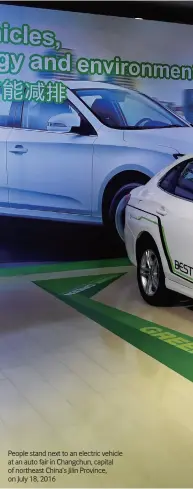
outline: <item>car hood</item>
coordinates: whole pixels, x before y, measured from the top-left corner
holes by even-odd
[[[172,150],[181,154],[193,153],[193,127],[179,127],[171,128],[150,129],[132,130],[125,130],[123,138],[125,142],[127,142],[129,146],[134,146],[141,149],[147,149],[152,150],[161,151],[165,152],[166,148]]]

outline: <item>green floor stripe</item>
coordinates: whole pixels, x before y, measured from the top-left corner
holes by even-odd
[[[71,271],[89,269],[103,268],[118,267],[123,267],[131,265],[130,261],[126,258],[121,258],[119,259],[93,260],[89,261],[59,263],[57,264],[50,264],[42,265],[44,264],[36,265],[25,266],[10,268],[0,268],[0,277],[5,277],[22,276],[34,274],[51,273]]]
[[[102,275],[95,277],[88,277],[86,283],[84,277],[75,278],[69,279],[61,279],[36,282],[36,284],[45,290],[97,323],[123,339],[137,348],[189,380],[193,382],[193,337],[178,332],[143,319],[93,300],[91,298],[97,291],[102,289],[121,276],[119,274],[112,274],[106,277]],[[96,285],[87,288],[83,286],[90,283]]]
[[[161,327],[150,322],[136,317],[100,303],[98,303],[83,296],[77,295],[73,297],[66,297],[62,299],[65,303],[96,322],[121,338],[152,357],[184,377],[193,382],[193,338],[186,335],[182,335],[177,332],[164,327]],[[165,342],[160,339],[150,335],[141,330],[145,328],[151,328],[156,327],[160,329],[162,333],[167,332],[176,337],[184,339],[185,343],[182,342],[178,347]],[[183,344],[192,347],[192,352],[185,351],[180,348]],[[62,296],[57,296],[60,300]]]

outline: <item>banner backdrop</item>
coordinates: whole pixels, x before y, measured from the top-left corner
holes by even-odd
[[[148,181],[153,175],[173,161],[180,155],[193,152],[193,60],[192,56],[193,26],[77,13],[35,9],[23,7],[0,5],[0,142],[1,162],[0,211],[1,215],[40,219],[68,223],[96,225],[107,227],[123,238],[125,198],[131,189]]]
[[[1,15],[0,38],[2,56],[0,66],[1,79],[8,74],[15,79],[19,79],[32,82],[41,79],[63,80],[68,79],[88,79],[113,82],[129,88],[135,88],[160,101],[174,108],[179,112],[184,113],[184,92],[192,87],[193,74],[192,57],[192,45],[193,27],[189,25],[184,25],[150,21],[142,21],[133,19],[37,9],[22,7],[9,6],[0,4]],[[31,56],[54,56],[58,59],[64,57],[66,52],[68,61],[59,64],[55,73],[51,73],[47,67],[54,68],[54,63],[43,61],[39,65],[36,58],[36,69],[29,61]],[[101,63],[94,63],[88,61],[88,65],[78,62],[80,70],[76,70],[76,60],[86,58],[90,60],[101,60]],[[104,66],[104,60],[107,60],[107,67]],[[12,58],[15,52],[16,60]]]

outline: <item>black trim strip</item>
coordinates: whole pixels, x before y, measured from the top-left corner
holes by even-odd
[[[158,218],[158,216],[157,215],[150,212],[144,211],[144,210],[140,208],[136,208],[138,207],[132,205],[129,203],[128,202],[127,206],[140,211],[144,213]]]
[[[160,217],[156,216],[158,217],[158,225],[160,236],[161,241],[162,245],[166,260],[167,260],[168,265],[170,272],[174,274],[175,275],[175,273],[173,271],[171,263],[167,250],[163,234],[161,221]]]

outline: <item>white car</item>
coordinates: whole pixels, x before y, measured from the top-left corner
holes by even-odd
[[[0,173],[0,213],[15,216],[41,218],[83,223],[109,224],[115,227],[122,238],[124,230],[125,196],[134,188],[145,183],[158,172],[181,155],[193,152],[193,127],[148,97],[137,92],[114,85],[98,82],[68,81],[67,99],[63,104],[26,102],[4,102],[0,99],[0,154],[1,158]]]
[[[168,305],[172,296],[171,291],[193,298],[193,154],[182,158],[176,162],[160,172],[145,185],[133,190],[128,197],[125,215],[125,242],[128,255],[132,263],[137,266],[137,275],[139,288],[142,296],[149,304],[157,306]]]

